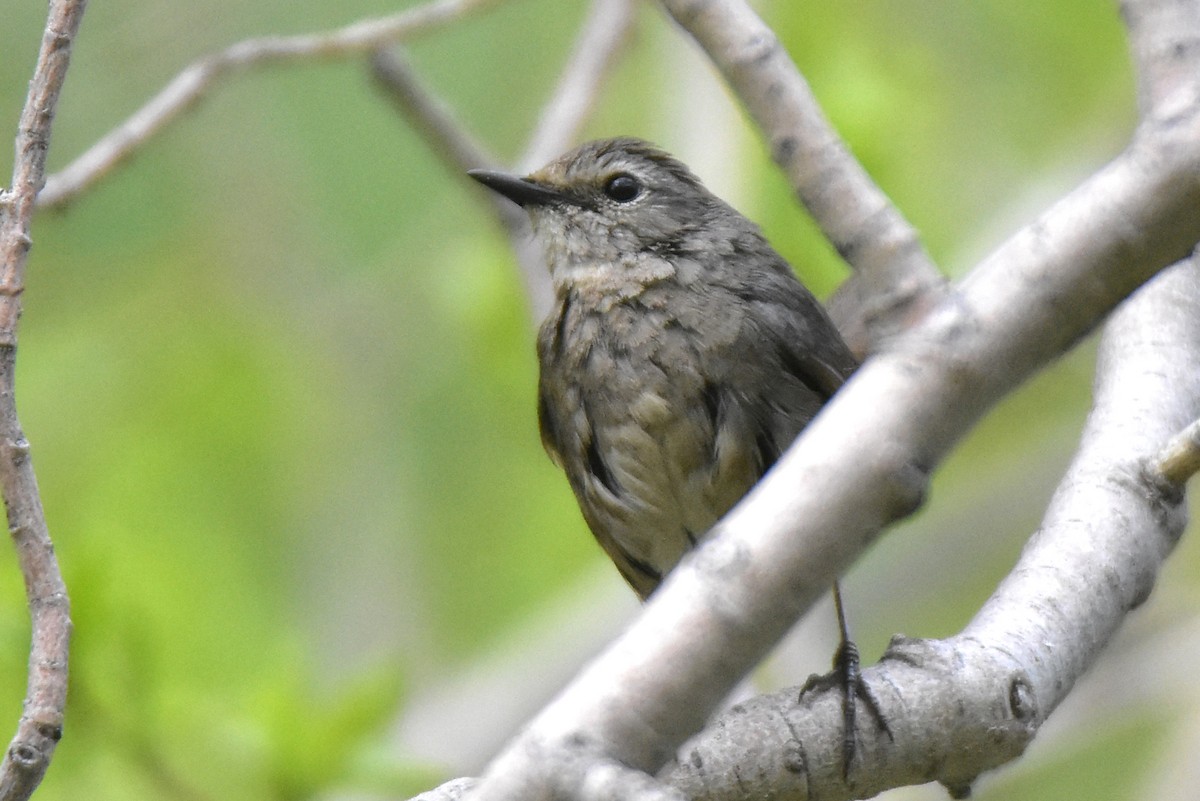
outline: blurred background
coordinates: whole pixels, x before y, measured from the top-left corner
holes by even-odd
[[[565,482],[542,452],[536,429],[533,327],[511,255],[477,188],[441,165],[374,87],[361,59],[263,69],[220,84],[201,105],[67,210],[36,217],[21,337],[17,396],[76,620],[66,734],[37,799],[401,799],[450,777],[477,772],[494,749],[636,611],[634,599],[588,535]],[[833,122],[944,268],[956,275],[1121,149],[1135,122],[1132,76],[1114,3],[868,0],[840,4],[775,0],[756,3],[805,73]],[[962,626],[1012,564],[1067,463],[1088,406],[1092,340],[1021,388],[986,420],[938,474],[930,503],[918,517],[886,535],[845,580],[849,610],[865,660],[876,660],[891,634],[944,637]],[[1198,693],[1189,676],[1200,652],[1196,538],[1187,535],[1146,603],[1019,763],[987,776],[976,790],[981,800],[1193,798]],[[792,199],[758,139],[703,57],[648,3],[587,128],[587,136],[639,135],[672,150],[763,229],[819,296],[826,297],[847,273]],[[252,35],[312,32],[399,8],[382,0],[260,2],[129,0],[89,7],[56,123],[49,165],[58,169],[142,104],[193,58]],[[566,57],[586,6],[557,0],[511,0],[410,44],[413,64],[496,153],[515,158]],[[0,26],[0,130],[13,134],[44,22],[44,4],[10,3]],[[12,556],[0,571],[0,731],[15,728],[24,687],[29,621]],[[827,670],[835,639],[828,604],[815,611],[756,679],[765,688]],[[939,787],[894,790],[887,799],[946,797]]]

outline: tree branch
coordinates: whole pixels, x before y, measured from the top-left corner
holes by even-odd
[[[931,469],[992,404],[1031,373],[1072,346],[1122,300],[1163,267],[1187,255],[1200,237],[1200,106],[1196,104],[1165,117],[1150,114],[1127,151],[1003,245],[885,351],[868,361],[755,489],[668,578],[633,626],[579,675],[490,765],[475,798],[516,798],[552,783],[555,767],[544,758],[558,746],[568,752],[585,748],[646,771],[656,771],[745,673],[887,524],[906,516],[920,503]],[[1033,698],[1038,715],[1047,714],[1057,701],[1043,695],[1039,676]]]
[[[12,189],[0,192],[0,477],[9,528],[24,578],[31,619],[31,648],[26,699],[17,731],[0,765],[0,801],[26,800],[40,783],[61,737],[66,696],[70,628],[69,601],[49,535],[26,440],[15,409],[14,382],[17,333],[26,264],[32,241],[30,234],[34,205],[43,180],[54,115],[69,63],[71,48],[86,6],[85,0],[59,0],[50,3],[48,20],[18,130]]]
[[[975,776],[1019,756],[1133,608],[1148,596],[1158,569],[1185,528],[1186,512],[1179,486],[1161,486],[1138,467],[1182,421],[1200,412],[1200,263],[1193,259],[1156,278],[1115,313],[1102,340],[1095,402],[1077,455],[1049,506],[1045,519],[1012,572],[961,634],[943,641],[895,639],[879,664],[864,672],[889,715],[895,742],[864,729],[859,732],[861,763],[848,786],[840,780],[840,708],[837,688],[798,699],[795,688],[764,696],[721,716],[681,750],[681,759],[659,777],[692,799],[771,797],[838,799],[868,797],[895,786],[940,781],[957,797],[965,797]]]
[[[401,114],[414,125],[421,137],[440,160],[456,173],[479,167],[499,167],[499,160],[471,135],[456,117],[450,107],[425,87],[411,65],[403,56],[400,48],[378,50],[371,56],[370,65],[372,75]],[[493,206],[506,228],[522,217],[522,213],[511,203],[504,203],[497,199]]]
[[[332,31],[294,36],[272,36],[248,39],[195,60],[139,110],[64,168],[49,178],[39,198],[39,207],[60,208],[123,163],[148,140],[203,98],[219,80],[253,67],[303,60],[340,58],[368,53],[435,26],[452,22],[497,0],[435,0],[386,17],[363,20]]]
[[[805,79],[771,30],[743,0],[662,0],[662,5],[711,58],[768,141],[773,158],[791,182],[794,191],[828,239],[856,272],[830,303],[830,313],[856,353],[874,352],[886,338],[903,329],[936,302],[945,281],[921,244],[916,231],[853,158],[824,115]]]

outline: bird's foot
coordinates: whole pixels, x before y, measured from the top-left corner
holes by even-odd
[[[842,754],[842,777],[848,781],[851,766],[857,751],[857,716],[860,700],[873,719],[878,730],[886,734],[889,740],[895,739],[873,691],[861,676],[859,651],[850,639],[844,639],[835,653],[833,661],[834,672],[826,676],[814,676],[809,678],[800,692],[801,696],[813,689],[837,682],[842,693],[843,727]]]

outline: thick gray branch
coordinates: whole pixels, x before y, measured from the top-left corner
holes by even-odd
[[[636,623],[553,701],[489,767],[475,798],[521,798],[549,788],[567,792],[556,756],[587,753],[652,772],[669,759],[683,736],[700,727],[720,698],[867,543],[920,502],[930,472],[960,436],[1002,395],[1083,336],[1156,271],[1190,253],[1200,235],[1200,119],[1194,74],[1166,67],[1191,34],[1177,16],[1135,9],[1130,1],[1125,12],[1147,26],[1135,37],[1146,115],[1127,152],[1027,227],[945,294],[920,290],[909,296],[937,304],[863,368],[758,488],[721,523],[716,534],[673,574]],[[943,642],[896,640],[882,663],[867,673],[891,720],[895,743],[860,726],[860,764],[847,787],[840,778],[839,703],[833,688],[757,698],[720,718],[683,749],[680,761],[659,777],[691,797],[867,797],[896,784],[937,780],[961,795],[980,772],[1017,756],[1115,631],[1126,612],[1142,600],[1183,524],[1178,483],[1162,479],[1150,463],[1169,437],[1196,415],[1196,286],[1195,276],[1181,267],[1118,314],[1106,335],[1096,403],[1083,448],[1017,568],[962,635]],[[662,1],[711,54],[767,134],[786,169],[790,149],[774,137],[799,130],[814,147],[793,169],[837,172],[844,150],[820,119],[805,115],[811,96],[767,29],[734,0]],[[860,232],[871,228],[870,195],[849,192],[854,205],[833,221]],[[771,101],[804,113],[781,126]],[[1137,390],[1143,371],[1168,380]]]
[[[949,449],[1002,395],[1091,330],[1125,297],[1165,266],[1187,255],[1200,237],[1200,109],[1194,106],[1145,121],[1129,150],[1015,236],[977,268],[889,350],[869,360],[759,486],[720,523],[717,532],[670,576],[636,623],[556,698],[492,764],[478,790],[480,798],[517,798],[539,786],[554,768],[543,759],[554,747],[586,748],[650,772],[660,768],[686,736],[699,729],[720,699],[886,525],[908,514],[919,504],[929,473]],[[1037,693],[1037,709],[1049,710],[1054,703]]]
[[[1130,610],[1147,597],[1159,568],[1185,527],[1181,489],[1141,469],[1182,422],[1200,413],[1200,264],[1191,259],[1157,278],[1114,313],[1102,341],[1095,402],[1077,455],[1053,499],[1042,524],[1011,573],[961,634],[943,641],[894,640],[881,662],[865,672],[888,715],[895,741],[868,726],[860,727],[860,760],[847,786],[840,777],[838,729],[841,711],[836,689],[798,699],[795,689],[764,696],[718,718],[682,749],[679,761],[659,777],[694,800],[770,796],[795,800],[865,798],[895,786],[940,781],[956,796],[964,796],[976,775],[1021,755],[1042,724],[1095,659]]]

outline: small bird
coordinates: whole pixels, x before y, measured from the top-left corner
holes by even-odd
[[[526,177],[486,170],[470,170],[469,176],[523,207],[543,248],[555,290],[554,307],[540,328],[536,345],[540,366],[538,413],[542,441],[551,458],[564,470],[592,533],[641,600],[647,598],[689,549],[760,479],[856,368],[857,362],[823,308],[752,222],[710,192],[684,164],[647,142],[632,137],[587,142]],[[837,584],[833,593],[843,640],[834,661],[844,686],[844,774],[853,758],[855,699],[861,696],[884,727],[877,705],[858,674],[858,656],[847,629]]]

